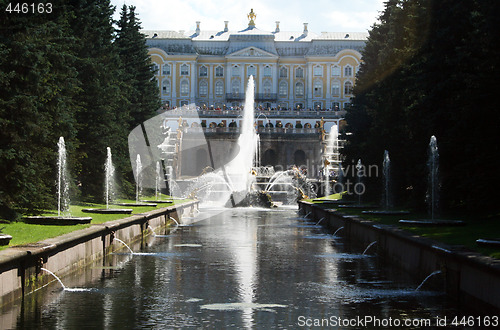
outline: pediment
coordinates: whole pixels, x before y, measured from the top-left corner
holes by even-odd
[[[256,47],[251,46],[246,48],[239,50],[227,55],[226,57],[231,58],[253,57],[262,58],[277,58],[278,56],[274,54],[268,52]]]

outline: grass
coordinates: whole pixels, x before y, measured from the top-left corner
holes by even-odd
[[[0,251],[12,246],[28,244],[55,237],[74,231],[90,227],[90,224],[82,225],[63,226],[51,225],[44,225],[28,224],[23,222],[1,223],[0,228],[2,228],[2,233],[11,235],[13,237],[8,246],[0,246]],[[106,208],[106,204],[87,203],[79,205],[71,205],[70,210],[71,216],[80,217],[92,217],[92,224],[100,224],[109,221],[125,218],[129,216],[125,214],[99,214],[85,213],[80,210],[87,208]],[[130,207],[112,206],[112,208],[128,208],[133,209],[132,215],[146,212],[160,208],[182,203],[191,200],[187,199],[176,199],[173,204],[160,204],[156,207],[147,206],[135,207]],[[57,215],[57,210],[48,210],[41,215],[48,216]],[[136,200],[119,200],[118,203],[134,203]],[[169,199],[165,197],[164,199]]]
[[[489,217],[456,216],[454,217],[448,216],[441,219],[458,220],[462,220],[466,222],[466,226],[434,227],[402,226],[397,222],[401,219],[428,219],[429,215],[421,213],[413,213],[406,215],[384,215],[362,214],[362,210],[356,209],[338,209],[343,213],[353,215],[382,224],[393,225],[418,235],[451,245],[462,246],[470,250],[495,258],[500,259],[500,250],[497,248],[492,248],[480,246],[475,241],[480,238],[500,238],[500,213]],[[319,201],[306,200],[311,201],[321,208],[337,208],[333,205]],[[334,195],[326,197],[329,199],[335,199]]]

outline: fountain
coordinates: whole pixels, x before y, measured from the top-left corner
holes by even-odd
[[[325,217],[322,217],[316,224],[317,227],[324,219],[325,221]]]
[[[440,188],[439,179],[439,154],[437,144],[437,138],[433,135],[430,140],[429,147],[429,158],[427,163],[429,171],[429,180],[428,189],[426,197],[427,202],[429,206],[429,210],[431,215],[431,219],[434,220],[435,214],[436,213],[439,201],[439,192]]]
[[[415,291],[419,291],[422,286],[423,286],[425,282],[426,283],[428,279],[435,275],[440,274],[441,274],[441,271],[438,270],[433,272],[425,278],[422,282],[415,290]]]
[[[142,192],[142,166],[140,154],[137,154],[136,161],[136,203],[139,203],[140,196]]]
[[[109,208],[109,205],[113,202],[114,196],[114,189],[115,185],[114,176],[115,169],[112,161],[112,157],[111,148],[107,146],[107,156],[105,164],[105,188],[104,195],[105,199],[106,207],[105,209],[93,208],[88,208],[82,209],[82,212],[88,213],[109,214],[131,214],[133,210],[131,209],[127,209]]]
[[[368,250],[374,245],[378,242],[376,241],[374,241],[370,243],[365,249],[362,254],[363,255],[365,255]]]
[[[437,212],[439,200],[439,192],[440,188],[439,177],[439,155],[436,136],[432,135],[430,140],[429,147],[429,156],[427,164],[429,173],[428,176],[428,187],[426,195],[426,199],[428,206],[428,210],[431,216],[431,219],[403,220],[399,220],[399,223],[406,225],[425,226],[458,226],[465,225],[465,221],[455,220],[450,220],[436,219],[435,216]]]
[[[358,161],[355,167],[356,169],[356,174],[357,182],[354,186],[354,194],[358,194],[358,199],[356,204],[351,204],[347,205],[347,203],[340,205],[338,205],[338,208],[365,209],[372,208],[376,208],[376,206],[364,204],[361,203],[361,197],[365,190],[365,189],[364,185],[362,181],[362,177],[366,175],[365,171],[365,167],[362,163],[360,158]]]
[[[251,187],[255,179],[251,172],[252,167],[254,164],[256,153],[257,134],[254,125],[254,76],[249,76],[245,98],[245,104],[243,114],[243,119],[241,127],[241,133],[237,142],[239,151],[235,158],[225,166],[227,180],[231,188],[230,195],[235,205],[243,205],[251,203],[250,198]]]
[[[142,200],[142,202],[151,203],[172,204],[174,200],[162,200],[161,186],[162,176],[161,162],[157,160],[156,164],[155,179],[155,200]]]
[[[70,200],[69,197],[69,177],[67,171],[67,162],[66,164],[67,157],[64,137],[61,136],[57,144],[58,148],[57,173],[57,192],[58,216],[34,216],[24,217],[23,219],[24,223],[50,225],[65,225],[86,224],[91,222],[92,218],[90,217],[72,217],[69,213]],[[67,216],[63,214],[67,212]]]
[[[52,275],[61,285],[64,291],[65,289],[66,291],[66,288],[62,281],[52,272],[44,268],[40,268],[41,270],[46,272]]]
[[[115,240],[121,243],[129,250],[132,255],[135,254],[129,246],[123,241],[115,237],[114,240]]]
[[[331,184],[330,180],[332,180],[330,171],[335,168],[340,166],[339,146],[338,141],[338,125],[332,125],[328,138],[325,152],[324,167],[324,191],[325,191],[324,195],[328,196],[332,194],[331,188]]]
[[[58,203],[58,216],[61,216],[61,212],[69,212],[69,207],[70,203],[69,196],[69,182],[68,178],[66,160],[67,158],[64,137],[60,136],[58,143],[58,159],[57,163],[58,171],[57,189]]]
[[[378,210],[362,211],[362,213],[367,214],[392,215],[405,214],[409,214],[409,211],[399,210],[392,210],[391,180],[390,179],[390,160],[389,153],[386,149],[384,152],[383,169],[383,193],[382,204],[383,210]]]
[[[339,227],[333,234],[333,236],[337,236],[336,235],[340,230],[344,229],[343,225],[342,227]]]
[[[140,197],[142,193],[142,171],[143,169],[140,154],[137,154],[136,161],[136,172],[135,170],[136,178],[136,202],[134,203],[118,203],[115,205],[126,206],[148,206],[155,207],[158,205],[155,203],[147,203],[140,201]]]

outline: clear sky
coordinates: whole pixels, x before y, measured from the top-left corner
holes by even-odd
[[[229,21],[229,30],[242,30],[248,26],[247,15],[252,7],[257,17],[255,21],[257,28],[262,30],[273,31],[275,27],[275,21],[280,21],[280,30],[285,31],[302,31],[304,23],[309,23],[308,28],[311,32],[319,33],[324,31],[331,32],[367,32],[376,21],[384,7],[384,0],[255,0],[251,1],[231,0],[111,0],[111,3],[117,7],[115,18],[119,18],[119,13],[123,4],[134,5],[145,30],[195,30],[197,21],[201,21],[201,30],[214,30],[221,31],[224,27],[224,21]]]

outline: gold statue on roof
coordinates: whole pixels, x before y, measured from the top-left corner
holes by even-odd
[[[249,26],[255,26],[254,18],[255,20],[257,15],[253,12],[253,7],[250,12],[247,16],[247,17],[249,20]]]

